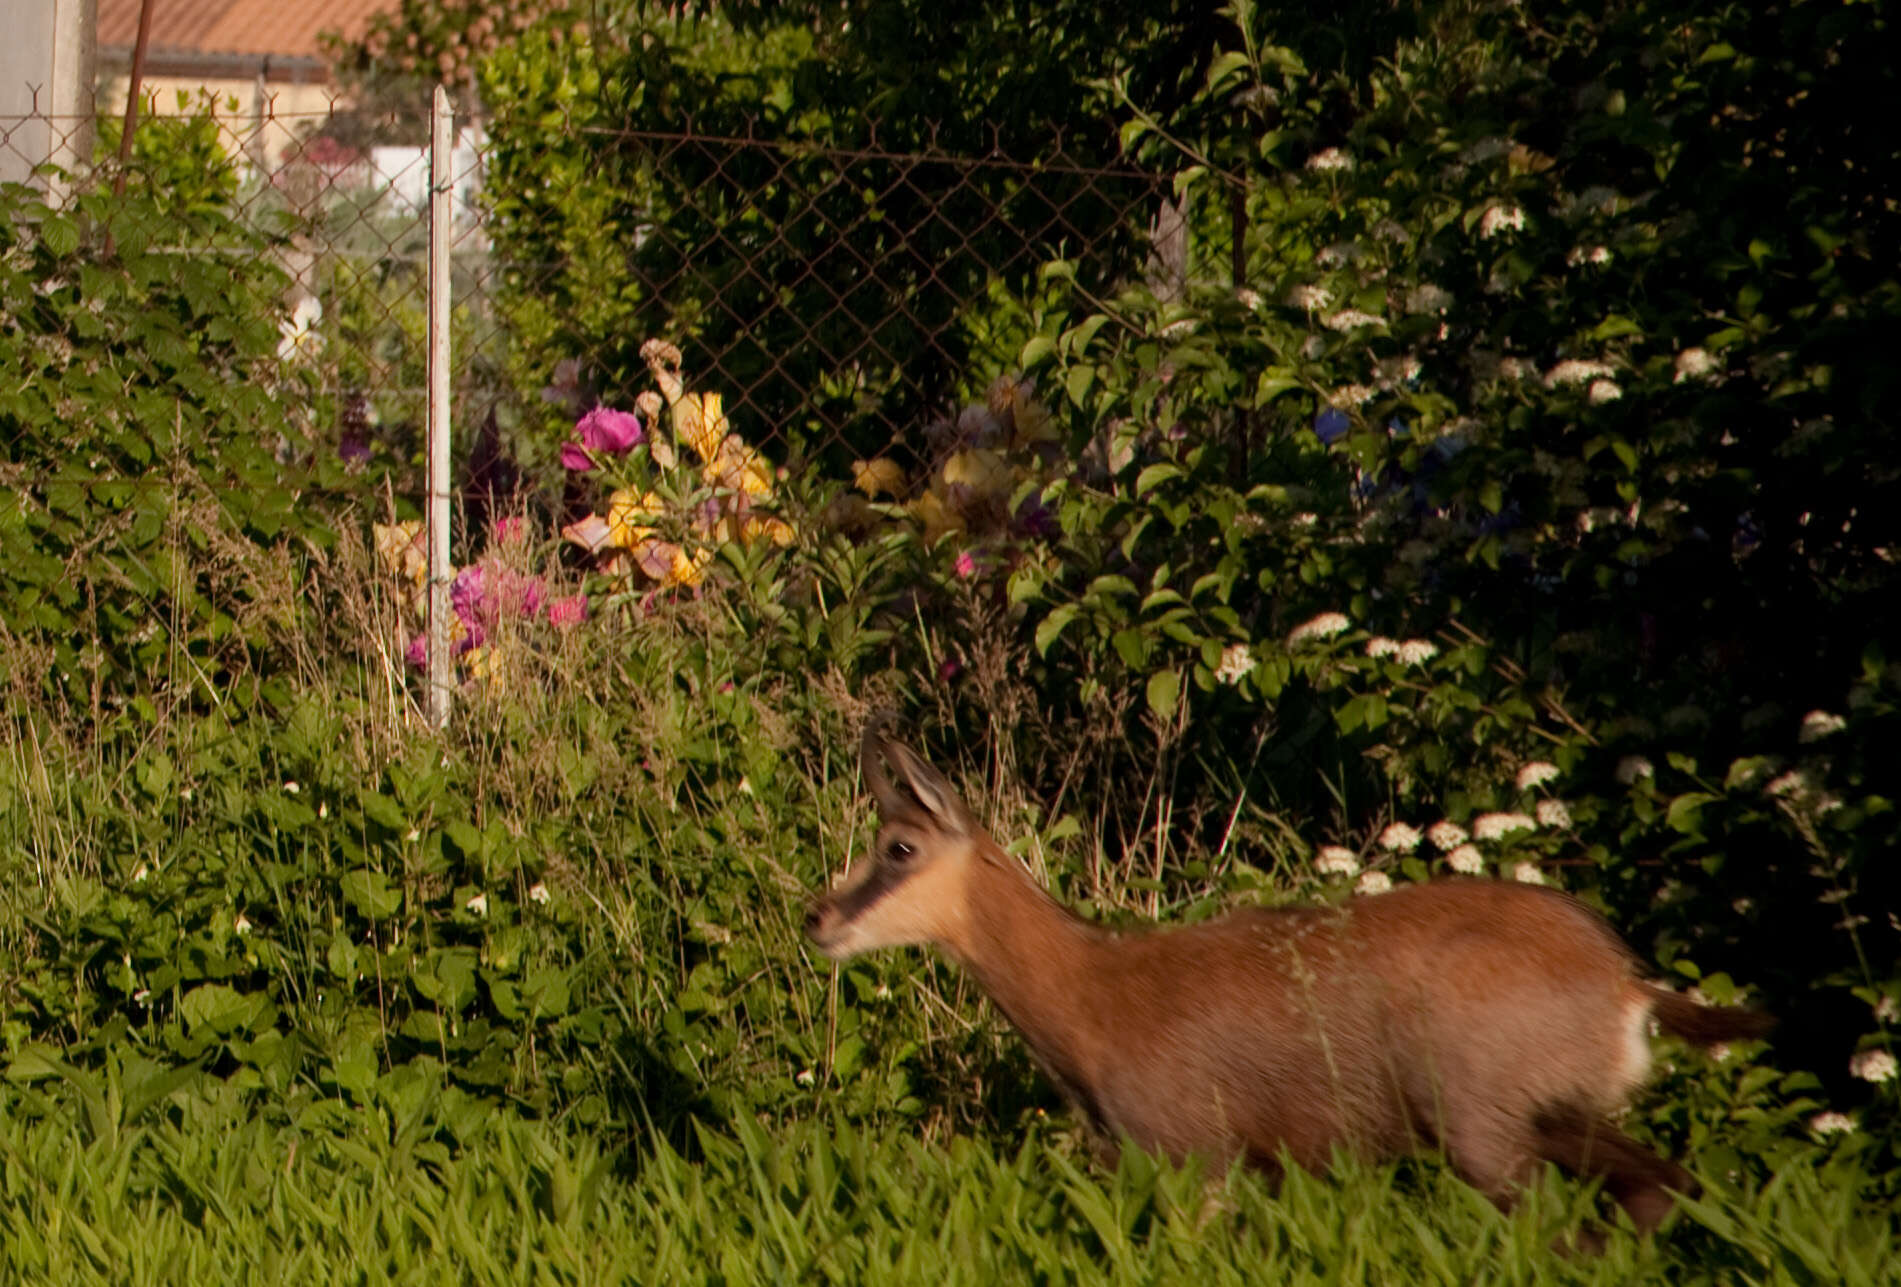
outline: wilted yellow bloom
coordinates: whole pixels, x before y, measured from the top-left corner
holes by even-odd
[[[608,543],[633,552],[653,536],[655,529],[653,525],[665,512],[663,500],[658,494],[650,491],[638,496],[630,489],[620,489],[612,493],[607,517]]]
[[[673,405],[675,437],[692,450],[704,462],[711,461],[728,434],[728,423],[723,410],[723,395],[711,392],[703,394],[683,394]]]
[[[895,498],[901,496],[908,487],[908,479],[904,469],[896,462],[884,456],[869,461],[861,460],[853,462],[854,487],[868,497],[875,498],[881,495],[888,495]]]
[[[743,541],[750,543],[763,537],[770,539],[774,545],[780,548],[788,548],[796,542],[796,531],[783,520],[769,516],[753,515],[746,518],[742,531]]]
[[[670,555],[670,564],[661,582],[663,588],[675,586],[696,587],[701,584],[705,567],[712,557],[712,550],[703,548],[690,557],[679,545],[669,545]]]
[[[420,585],[426,577],[427,564],[425,524],[418,519],[391,524],[373,524],[373,536],[376,559],[386,575],[409,580]]]
[[[709,485],[741,493],[750,497],[766,497],[772,493],[772,472],[770,464],[736,434],[728,434],[720,443],[716,452],[703,468],[702,479]]]
[[[942,535],[965,532],[966,526],[964,518],[937,489],[931,489],[907,505],[907,511],[922,525],[926,542],[933,543]]]
[[[1014,484],[1014,472],[998,452],[987,449],[971,449],[954,453],[945,461],[941,471],[942,481],[948,485],[961,485],[984,497],[1007,497]]]

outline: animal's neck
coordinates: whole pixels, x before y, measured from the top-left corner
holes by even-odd
[[[985,992],[1023,1036],[1054,1078],[1094,1116],[1090,1087],[1103,1045],[1095,1017],[1096,957],[1107,948],[1106,935],[1059,904],[1008,856],[996,853],[991,861],[973,862],[962,941],[944,945],[974,976]]]

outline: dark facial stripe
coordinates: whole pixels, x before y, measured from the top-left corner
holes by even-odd
[[[911,869],[881,860],[876,862],[868,878],[861,884],[834,897],[832,904],[844,923],[849,923],[903,883],[911,873]]]

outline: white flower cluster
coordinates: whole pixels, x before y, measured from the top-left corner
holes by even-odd
[[[1392,881],[1386,873],[1377,871],[1370,871],[1361,875],[1356,885],[1356,893],[1363,895],[1374,895],[1389,892],[1392,888]]]
[[[1606,363],[1592,360],[1568,359],[1555,364],[1543,377],[1546,387],[1554,389],[1564,385],[1581,384],[1600,379],[1607,379],[1615,374],[1614,369]]]
[[[1333,407],[1343,409],[1361,405],[1369,401],[1375,396],[1376,390],[1369,386],[1355,383],[1342,386],[1331,392],[1327,397],[1328,404]]]
[[[1718,371],[1720,364],[1714,356],[1701,347],[1691,347],[1677,354],[1674,363],[1674,382],[1679,384],[1692,380],[1703,379]]]
[[[1224,649],[1215,676],[1217,682],[1227,685],[1238,684],[1241,679],[1252,670],[1254,664],[1250,647],[1244,643],[1234,643]]]
[[[1383,829],[1378,838],[1378,844],[1383,849],[1394,852],[1410,852],[1418,848],[1422,835],[1414,826],[1401,822],[1394,822]]]
[[[1523,883],[1535,885],[1546,885],[1545,877],[1540,869],[1534,862],[1522,861],[1514,865],[1511,875],[1514,880]]]
[[[1574,268],[1588,265],[1599,266],[1610,262],[1613,253],[1604,245],[1581,245],[1573,248],[1567,255],[1567,264]]]
[[[1465,828],[1448,819],[1443,819],[1429,827],[1426,834],[1431,843],[1442,852],[1449,852],[1466,843],[1470,837]]]
[[[1834,1111],[1825,1111],[1814,1115],[1809,1119],[1808,1126],[1813,1134],[1824,1137],[1852,1132],[1857,1128],[1854,1119],[1845,1113]]]
[[[1418,665],[1430,660],[1439,653],[1438,646],[1427,640],[1417,639],[1398,641],[1378,635],[1367,642],[1365,651],[1368,656],[1377,659],[1391,656],[1406,665]]]
[[[1345,631],[1350,627],[1350,621],[1342,612],[1322,612],[1289,633],[1287,641],[1289,647],[1296,647],[1308,641],[1329,638]]]
[[[1439,313],[1445,312],[1452,305],[1454,298],[1451,293],[1434,284],[1426,283],[1415,287],[1406,295],[1405,304],[1409,312],[1422,314]]]
[[[1642,779],[1654,779],[1654,766],[1648,758],[1638,755],[1628,755],[1621,758],[1615,770],[1615,778],[1621,784],[1629,786]]]
[[[1352,876],[1360,870],[1360,863],[1355,852],[1343,846],[1335,845],[1327,845],[1317,851],[1314,862],[1315,870],[1326,875]]]
[[[1352,241],[1343,241],[1327,246],[1315,254],[1315,263],[1328,267],[1356,263],[1365,258],[1365,253],[1357,243]]]
[[[1875,1050],[1861,1051],[1851,1059],[1849,1067],[1853,1076],[1872,1083],[1884,1083],[1895,1079],[1898,1070],[1895,1056],[1887,1050]]]
[[[1616,382],[1608,379],[1598,379],[1592,381],[1587,389],[1587,401],[1593,405],[1599,405],[1620,399],[1623,395],[1621,388]]]
[[[1298,285],[1291,289],[1287,297],[1288,303],[1293,307],[1308,311],[1317,311],[1330,305],[1333,298],[1331,293],[1327,288],[1317,285]]]
[[[1475,839],[1482,841],[1498,840],[1519,830],[1536,830],[1538,824],[1534,818],[1519,812],[1495,812],[1484,814],[1473,820],[1472,833]]]
[[[1557,829],[1569,828],[1572,824],[1572,818],[1567,805],[1563,801],[1552,799],[1544,799],[1537,803],[1535,813],[1538,824],[1542,827]]]
[[[533,902],[544,905],[550,901],[551,895],[545,883],[537,881],[528,891],[528,897]]]
[[[1306,168],[1318,172],[1349,171],[1354,168],[1354,162],[1350,154],[1337,147],[1329,147],[1311,156],[1306,163]]]
[[[1236,301],[1246,308],[1252,311],[1258,311],[1264,306],[1264,300],[1259,292],[1247,287],[1240,287],[1235,289],[1234,296]]]
[[[1811,783],[1806,771],[1798,768],[1790,770],[1771,780],[1764,788],[1765,793],[1775,798],[1786,798],[1804,794],[1810,789]]]
[[[1324,316],[1321,320],[1326,327],[1338,331],[1347,331],[1366,327],[1383,326],[1383,319],[1361,310],[1348,308]]]
[[[1797,740],[1803,743],[1809,743],[1820,740],[1842,730],[1846,723],[1843,717],[1819,709],[1808,712],[1802,719]]]
[[[1532,761],[1523,765],[1516,774],[1515,783],[1519,791],[1528,791],[1553,780],[1560,776],[1561,771],[1556,765],[1546,761]]]
[[[1446,862],[1451,869],[1462,874],[1475,875],[1482,873],[1484,869],[1484,861],[1480,850],[1474,845],[1468,843],[1456,846],[1446,854]]]
[[[1487,208],[1480,219],[1479,229],[1481,238],[1488,239],[1508,231],[1520,231],[1525,227],[1526,217],[1522,208],[1515,205],[1496,204]]]

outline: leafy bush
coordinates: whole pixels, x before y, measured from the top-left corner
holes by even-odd
[[[996,587],[1018,647],[1041,656],[1021,705],[1043,712],[1014,753],[1052,795],[1075,761],[1029,745],[1108,714],[1120,728],[1087,752],[1113,774],[1145,783],[1160,751],[1174,791],[1124,793],[1108,834],[1130,869],[1164,876],[1163,847],[1220,843],[1254,801],[1272,806],[1257,825],[1295,857],[1330,839],[1392,879],[1452,868],[1562,880],[1606,904],[1648,953],[1685,977],[1732,969],[1788,1015],[1787,1054],[1851,1096],[1850,1053],[1890,1048],[1898,973],[1893,803],[1871,766],[1893,755],[1897,683],[1884,603],[1896,593],[1885,440],[1894,368],[1881,351],[1899,311],[1868,138],[1840,131],[1849,87],[1892,86],[1892,71],[1870,55],[1875,14],[1796,5],[1667,21],[1656,5],[1539,28],[1516,10],[1444,12],[1432,39],[1394,45],[1391,65],[1358,81],[1310,67],[1264,24],[1211,70],[1206,99],[1259,109],[1259,132],[1196,138],[1182,184],[1247,194],[1247,287],[1208,271],[1186,305],[1141,293],[1049,311],[1021,360],[1066,393],[1074,444],[1099,443],[1110,476],[1079,474],[1056,494],[1064,538]],[[1886,1135],[1895,1109],[1878,1061],[1855,1066],[1880,1088],[1863,1124]]]
[[[125,707],[149,721],[160,706],[251,702],[265,657],[282,666],[295,652],[299,588],[295,551],[331,540],[331,528],[299,498],[325,479],[323,462],[308,468],[307,390],[279,359],[278,294],[286,285],[267,240],[232,219],[229,168],[204,162],[205,131],[190,123],[154,133],[133,155],[144,169],[122,199],[100,190],[81,191],[70,209],[52,210],[30,189],[11,185],[0,196],[0,298],[12,323],[0,340],[0,359],[14,375],[0,395],[0,478],[16,498],[0,512],[0,629],[6,633],[6,687],[43,709],[84,712],[95,726]]]

